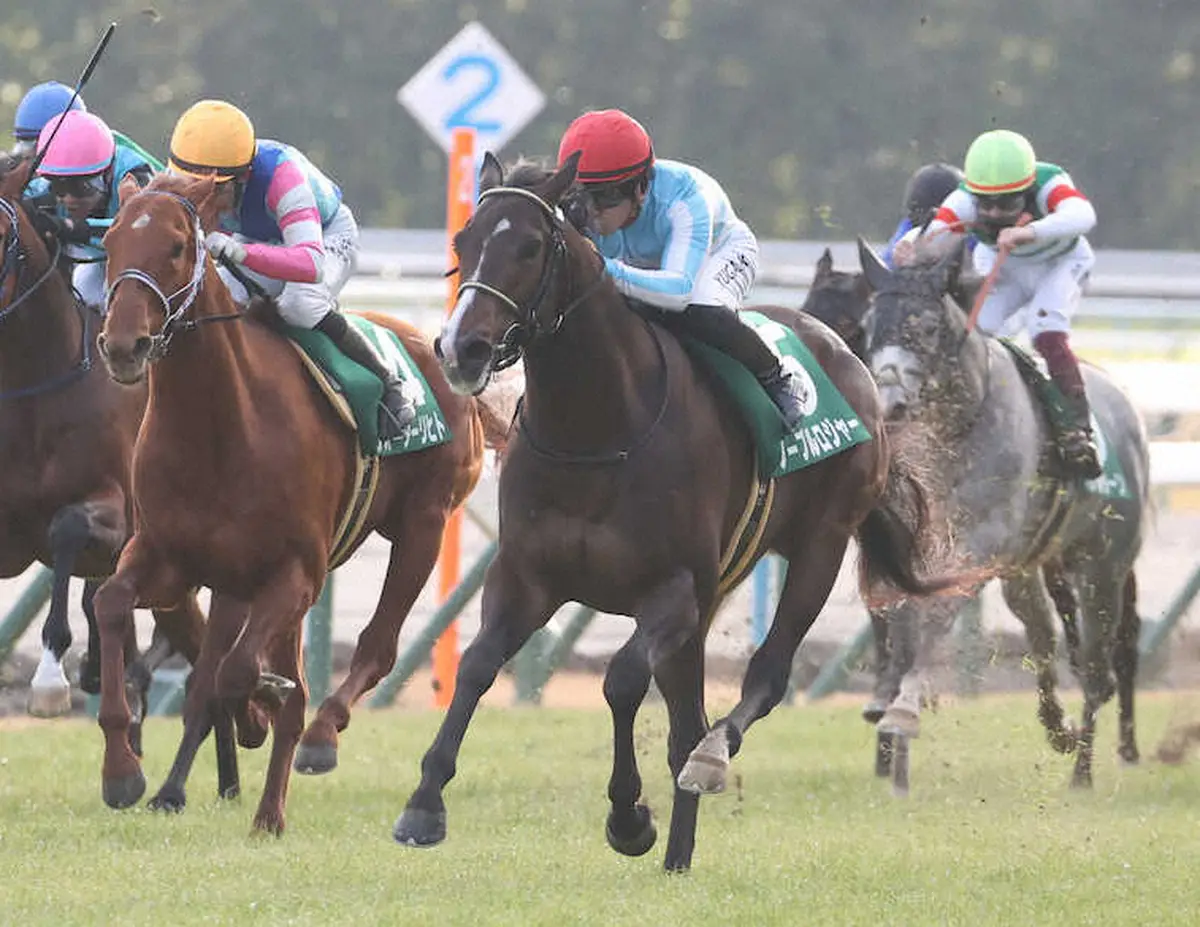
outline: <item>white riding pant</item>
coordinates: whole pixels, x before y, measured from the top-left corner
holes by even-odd
[[[336,298],[356,269],[360,245],[359,230],[352,211],[344,203],[323,231],[324,264],[322,281],[316,283],[287,282],[268,278],[243,267],[238,270],[259,284],[267,293],[275,298],[279,315],[286,323],[299,327],[311,329],[332,309],[336,307]],[[218,272],[236,301],[242,305],[248,304],[250,297],[244,286],[223,266],[218,266]],[[243,236],[235,235],[239,241],[250,241]]]
[[[736,220],[731,224],[724,241],[700,266],[690,302],[697,305],[720,305],[735,310],[740,310],[756,278],[759,266],[759,250],[757,240],[748,226],[740,220]]]
[[[92,263],[76,263],[72,269],[72,285],[79,295],[84,304],[103,314],[106,310],[106,260]]]
[[[1011,333],[1018,314],[1025,308],[1025,324],[1032,339],[1044,332],[1070,332],[1071,320],[1081,301],[1083,286],[1095,262],[1094,252],[1085,238],[1080,237],[1074,248],[1062,255],[1045,261],[1009,256],[1003,265],[993,288],[981,310],[978,322],[979,329],[988,334]],[[975,249],[974,264],[977,272],[985,276],[994,266],[997,254],[995,250],[981,246]]]

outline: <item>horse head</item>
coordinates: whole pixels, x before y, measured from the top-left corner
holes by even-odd
[[[558,331],[569,308],[563,309],[572,285],[571,256],[589,247],[573,227],[563,221],[558,205],[575,181],[578,152],[554,173],[532,164],[519,164],[508,177],[495,156],[486,154],[479,177],[479,198],[474,216],[454,238],[460,282],[456,304],[434,347],[450,385],[461,394],[477,394],[487,385],[493,373],[516,362],[529,345]]]
[[[964,250],[958,247],[936,262],[890,270],[872,249],[860,238],[859,249],[864,276],[873,294],[873,308],[866,318],[864,356],[875,378],[887,420],[900,421],[919,412],[921,406],[945,400],[955,384],[960,352],[966,334],[966,315],[950,296],[957,290]]]
[[[801,310],[832,328],[847,344],[857,356],[862,357],[865,340],[865,318],[871,305],[871,291],[864,274],[834,270],[831,252],[827,247],[817,263],[814,277]]]
[[[34,295],[53,270],[61,247],[52,229],[37,222],[37,214],[25,206],[22,195],[29,178],[30,162],[24,159],[10,159],[0,170],[0,319],[4,318]],[[23,273],[32,279],[26,279],[23,286]]]
[[[122,182],[119,189],[121,207],[103,242],[107,253],[108,312],[97,344],[111,376],[121,383],[133,383],[145,378],[149,364],[161,356],[180,319],[200,294],[207,265],[202,223],[212,222],[216,187],[211,177],[199,180],[160,174],[142,191],[130,178]]]

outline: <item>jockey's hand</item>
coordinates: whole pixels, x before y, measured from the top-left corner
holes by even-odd
[[[62,241],[70,244],[87,245],[92,239],[94,232],[86,220],[76,220],[69,218],[61,218],[59,222],[59,236]]]
[[[1021,245],[1031,243],[1036,240],[1036,231],[1028,226],[1010,226],[1001,230],[997,237],[997,243],[1000,248],[1010,250]]]
[[[208,234],[205,239],[205,246],[209,254],[215,259],[219,260],[224,259],[239,265],[244,264],[247,254],[245,246],[230,235],[217,231]]]

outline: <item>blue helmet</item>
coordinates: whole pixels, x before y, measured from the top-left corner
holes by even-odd
[[[74,92],[72,88],[57,81],[49,81],[34,86],[26,94],[17,107],[14,121],[13,134],[18,141],[36,142],[41,130],[49,120],[65,111]],[[70,108],[86,112],[86,107],[82,98],[77,97]]]

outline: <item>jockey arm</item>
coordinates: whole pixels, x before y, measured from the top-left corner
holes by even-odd
[[[321,216],[312,190],[301,169],[291,161],[282,161],[276,169],[266,193],[266,203],[282,233],[283,243],[277,245],[258,242],[246,243],[244,265],[249,269],[271,279],[302,283],[318,283],[323,279],[324,247]]]
[[[1044,215],[1026,227],[1034,232],[1038,241],[1060,238],[1070,238],[1086,234],[1093,229],[1097,221],[1095,209],[1088,199],[1076,188],[1068,175],[1061,172],[1038,191],[1038,208]]]
[[[669,227],[662,254],[661,268],[656,270],[638,268],[613,258],[605,258],[606,269],[621,293],[629,298],[669,311],[681,311],[690,303],[700,268],[708,255],[712,237],[712,220],[707,203],[698,195],[675,202],[665,212]]]

